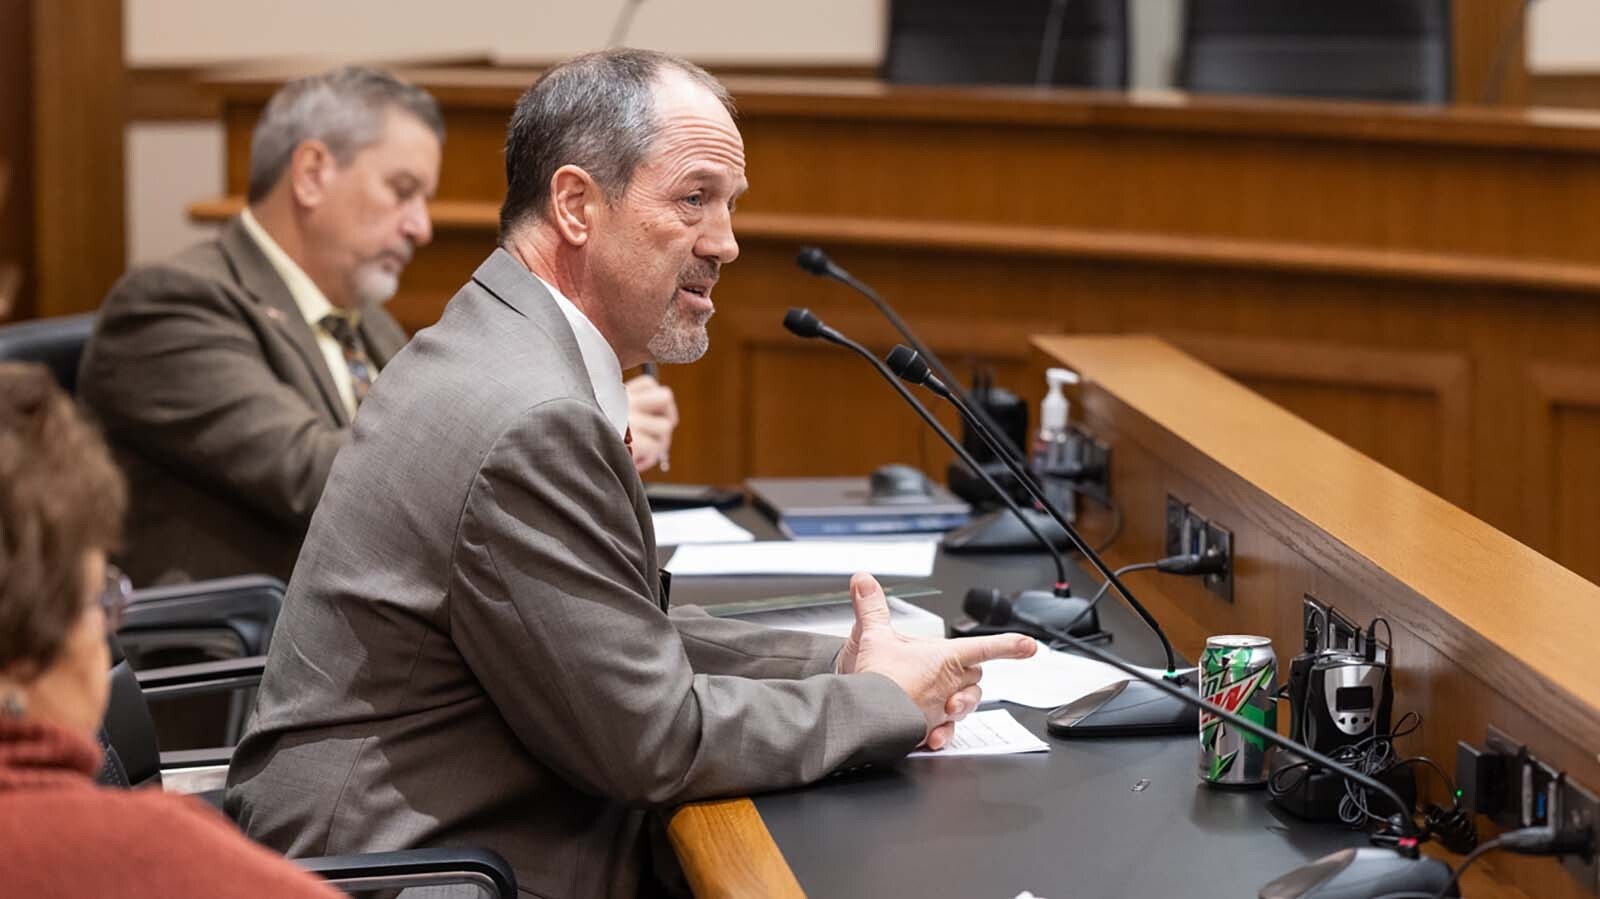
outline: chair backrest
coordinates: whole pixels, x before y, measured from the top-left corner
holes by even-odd
[[[1035,84],[1039,63],[1056,0],[893,0],[883,76],[889,82],[935,84]],[[1128,83],[1128,20],[1125,0],[1066,0],[1060,10],[1059,38],[1050,84],[1122,90]]]
[[[83,349],[93,330],[96,318],[95,312],[76,315],[40,319],[0,327],[0,361],[24,361],[44,364],[50,369],[63,389],[70,393],[75,392],[78,367]]]
[[[1452,92],[1451,0],[1186,0],[1184,34],[1176,81],[1179,88],[1190,91],[1442,103],[1450,101]]]
[[[114,637],[108,639],[113,662],[110,674],[110,697],[99,737],[105,760],[97,779],[100,783],[111,786],[135,787],[160,783],[161,778],[159,745],[150,711],[135,674]]]

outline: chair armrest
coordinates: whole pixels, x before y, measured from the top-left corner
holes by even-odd
[[[254,687],[260,683],[266,660],[264,656],[245,657],[150,669],[135,673],[141,691],[147,700],[164,699],[180,696],[214,693]]]
[[[215,791],[219,796],[214,802],[220,807],[220,793],[225,786],[228,768],[234,751],[231,746],[199,749],[164,751],[160,753],[160,776],[163,789],[170,793],[197,795],[201,798],[209,798],[203,795]]]
[[[386,852],[293,859],[297,864],[347,893],[375,890],[442,885],[475,885],[498,899],[518,899],[515,874],[503,858],[492,850],[455,848],[433,848]]]
[[[262,575],[248,575],[142,589],[134,592],[118,632],[128,635],[153,631],[167,631],[200,628],[227,628],[237,635],[248,654],[259,654],[265,651],[286,591],[284,583],[278,579]]]

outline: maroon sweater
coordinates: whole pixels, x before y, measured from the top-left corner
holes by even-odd
[[[100,767],[100,751],[93,743],[51,725],[0,717],[0,892],[7,896],[62,897],[116,896],[120,899],[199,899],[248,899],[271,897],[332,899],[340,894],[272,852],[250,842],[221,814],[193,798],[165,794],[156,789],[123,790],[98,787],[91,778]]]

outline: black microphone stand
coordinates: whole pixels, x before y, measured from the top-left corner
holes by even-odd
[[[1026,461],[1024,453],[999,426],[981,404],[973,403],[958,382],[940,360],[915,334],[907,324],[873,288],[831,260],[821,248],[805,247],[797,254],[796,265],[811,274],[835,280],[862,294],[911,346],[915,348],[951,388],[998,437],[1002,449],[991,448],[997,456],[1015,461]],[[1050,518],[1035,508],[1018,511],[1006,507],[975,516],[971,521],[947,534],[941,544],[946,551],[960,553],[995,552],[1013,552],[1033,548],[1032,533],[1046,533],[1054,547],[1062,547],[1067,539]],[[1028,526],[1020,532],[1015,525],[1025,520]],[[976,471],[979,466],[974,461],[962,460]]]
[[[1148,735],[1195,732],[1199,723],[1187,706],[1163,692],[1151,692],[1143,683],[1120,682],[1050,711],[1047,722],[1052,732],[1070,737]],[[1075,546],[1105,580],[1141,618],[1162,643],[1167,667],[1167,678],[1176,687],[1197,688],[1193,669],[1178,670],[1176,652],[1155,617],[1136,599],[1107,564],[1045,498],[1025,471],[1018,469],[1012,472],[1030,495],[1066,533]],[[968,409],[941,380],[933,376],[914,350],[899,345],[889,354],[887,367],[904,380],[927,387],[934,394],[950,401],[984,440],[994,439],[982,422],[967,418]],[[1013,610],[1013,614],[1026,614],[1026,610]]]
[[[1060,630],[1070,629],[1095,639],[1107,639],[1099,626],[1097,614],[1084,599],[1071,596],[1064,560],[1058,550],[1035,529],[1009,495],[979,466],[973,466],[985,483],[1022,522],[1051,557],[1056,569],[1056,581],[1050,591],[1024,590],[1009,599],[1010,604],[1034,611],[1034,616],[1024,623],[1038,632],[1033,635],[1049,640]],[[847,349],[864,358],[941,439],[965,462],[972,464],[975,460],[939,423],[936,419],[868,349],[820,321],[809,309],[790,308],[784,319],[784,327],[797,336],[808,339],[818,337]]]

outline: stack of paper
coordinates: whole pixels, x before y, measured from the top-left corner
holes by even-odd
[[[1005,709],[978,711],[956,723],[952,741],[943,749],[936,751],[924,750],[911,753],[908,757],[920,757],[998,755],[1049,751],[1049,746],[1025,728]]]
[[[690,544],[713,544],[750,542],[754,540],[754,535],[714,508],[707,507],[682,510],[658,512],[652,514],[657,546],[667,546]]]
[[[830,575],[847,576],[859,571],[866,571],[877,576],[926,577],[932,573],[937,544],[929,540],[884,542],[826,541],[809,542],[787,541],[764,541],[740,544],[694,545],[684,546],[676,551],[665,567],[674,576],[712,575]]]
[[[1114,683],[1130,680],[1130,676],[1113,666],[1088,658],[1048,649],[1041,643],[1033,657],[1021,660],[998,660],[983,664],[984,675],[980,684],[985,702],[1001,700],[1035,708],[1050,709],[1072,701]],[[1160,676],[1165,672],[1155,669],[1143,669],[1155,676]]]

